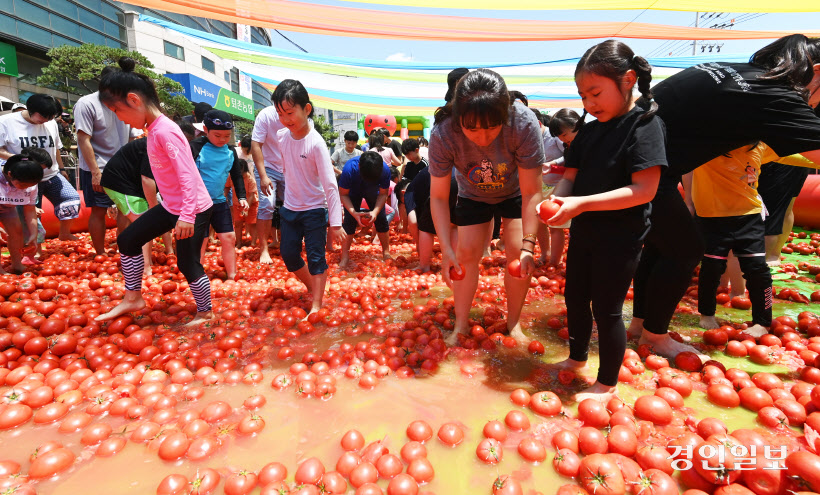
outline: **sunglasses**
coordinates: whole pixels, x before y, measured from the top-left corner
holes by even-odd
[[[223,126],[228,129],[233,129],[235,124],[231,121],[223,121],[219,119],[213,119],[209,121],[214,125],[217,126]]]

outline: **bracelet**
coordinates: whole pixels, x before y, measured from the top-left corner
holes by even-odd
[[[537,238],[536,234],[526,234],[525,236],[524,234],[523,240],[529,240],[534,243],[536,242]]]
[[[529,253],[533,255],[534,255],[534,251],[529,249],[523,248],[522,246],[521,251],[529,252],[527,253]]]

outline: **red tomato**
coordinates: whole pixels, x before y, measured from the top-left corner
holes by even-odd
[[[400,458],[392,454],[385,454],[378,459],[375,465],[379,473],[379,476],[384,479],[391,479],[400,473],[401,473],[404,467]]]
[[[451,280],[460,281],[458,280],[463,280],[466,275],[466,272],[463,265],[459,264],[458,270],[456,267],[452,266],[449,271],[449,275]]]
[[[505,424],[511,429],[515,431],[522,431],[526,430],[530,428],[530,422],[526,414],[519,410],[511,410],[505,417]]]
[[[247,495],[257,486],[258,478],[256,474],[252,472],[241,470],[227,477],[224,484],[224,491],[225,495]]]
[[[580,429],[578,436],[578,443],[580,448],[580,452],[586,455],[596,453],[606,453],[608,450],[608,444],[606,438],[601,431],[596,428],[588,426],[585,426]]]
[[[357,451],[363,448],[365,444],[365,439],[363,435],[359,431],[355,430],[348,430],[344,435],[341,440],[341,444],[342,448],[346,451]]]
[[[518,449],[519,454],[525,459],[531,462],[535,462],[539,463],[544,461],[547,457],[547,453],[545,448],[541,441],[533,437],[526,437],[519,442]]]
[[[365,461],[356,466],[349,474],[349,479],[352,486],[358,487],[366,483],[375,483],[379,477],[379,473],[376,467],[372,463]]]
[[[430,461],[425,458],[420,458],[412,461],[407,468],[407,473],[415,479],[419,483],[425,483],[431,481],[435,475],[433,467]]]
[[[258,473],[258,480],[260,485],[264,486],[273,483],[283,481],[287,478],[287,474],[288,472],[286,466],[278,462],[273,462],[264,466]]]
[[[742,406],[753,411],[758,411],[764,407],[769,407],[774,405],[774,402],[771,396],[763,390],[757,387],[744,387],[737,392]]]
[[[518,481],[507,475],[502,475],[497,477],[492,486],[492,495],[523,495],[523,489]]]
[[[557,203],[551,200],[544,200],[539,204],[538,208],[538,212],[541,219],[544,223],[547,223],[549,219],[553,217],[560,209],[560,204]]]
[[[505,425],[501,422],[497,420],[493,420],[486,423],[483,429],[483,435],[487,438],[492,438],[501,442],[507,439],[507,429]]]
[[[616,425],[611,427],[610,431],[607,437],[608,447],[609,452],[621,454],[627,457],[633,457],[637,451],[638,445],[637,437],[633,429],[629,427],[621,425]]]
[[[406,431],[407,437],[411,440],[417,441],[422,443],[432,438],[433,434],[431,426],[425,421],[418,420],[411,422]]]
[[[579,482],[583,488],[589,492],[598,495],[621,495],[625,493],[626,489],[624,478],[616,463],[608,456],[604,454],[592,454],[583,458],[579,475]]]
[[[501,444],[498,440],[491,438],[486,438],[478,444],[476,451],[476,456],[483,462],[489,464],[496,464],[502,460],[503,456],[503,448]]]
[[[568,430],[561,430],[553,436],[552,440],[553,446],[556,450],[564,449],[565,448],[577,454],[579,451],[579,440],[578,435]]]
[[[265,424],[264,420],[259,416],[255,414],[251,414],[241,419],[237,427],[237,433],[244,435],[250,435],[258,433],[264,428]]]
[[[188,488],[189,484],[188,480],[185,476],[178,474],[172,474],[167,476],[162,480],[157,488],[157,495],[184,495],[188,493]]]
[[[400,451],[400,455],[405,462],[409,464],[413,460],[418,458],[427,457],[427,451],[424,445],[419,442],[414,441],[410,441],[403,445]]]
[[[647,420],[659,425],[666,425],[670,423],[672,419],[672,409],[668,403],[660,397],[644,395],[637,399],[634,406],[636,417]]]
[[[318,483],[325,472],[325,468],[319,459],[313,457],[306,460],[299,465],[295,474],[295,479],[296,483],[314,484]]]
[[[597,400],[589,398],[582,401],[578,406],[578,417],[585,425],[600,428],[608,425],[610,420],[610,415],[603,403]]]
[[[638,449],[635,459],[643,470],[652,469],[659,469],[671,475],[674,471],[672,467],[669,451],[664,447],[657,445],[647,445]]]
[[[717,383],[707,387],[707,397],[709,401],[721,407],[732,408],[739,406],[741,402],[741,400],[737,392],[729,385]]]
[[[74,453],[68,449],[60,447],[38,455],[31,464],[27,475],[32,479],[37,479],[48,478],[67,469],[74,463],[75,457]]]
[[[789,475],[798,477],[804,482],[811,491],[820,491],[820,457],[807,451],[799,451],[791,454],[786,458],[785,464]]]
[[[559,449],[556,453],[553,459],[553,466],[556,471],[563,476],[574,478],[578,476],[580,469],[581,460],[576,453],[569,449]]]
[[[675,361],[675,366],[684,371],[695,372],[702,370],[703,365],[701,360],[696,353],[687,351],[676,354]]]
[[[388,485],[387,491],[387,495],[417,495],[419,491],[418,483],[409,474],[399,474],[392,479]],[[364,495],[373,494],[381,494],[382,492],[377,485],[374,489],[366,493],[362,490],[357,490],[357,494],[361,491]]]
[[[648,469],[641,474],[636,485],[631,489],[643,495],[676,495],[680,493],[680,489],[675,481],[669,474],[657,469]]]
[[[528,350],[531,354],[538,355],[542,355],[545,353],[545,349],[542,343],[536,340],[532,340],[528,346]]]
[[[164,436],[159,447],[158,454],[161,459],[166,460],[175,460],[181,458],[187,451],[190,445],[190,441],[186,435],[179,431],[175,431]]]
[[[453,447],[461,443],[464,438],[464,434],[460,426],[452,423],[446,423],[440,427],[437,437],[446,445]]]
[[[562,403],[559,397],[554,393],[550,391],[542,391],[531,396],[529,403],[530,409],[537,414],[544,416],[554,416],[560,413],[562,409]]]
[[[510,398],[513,403],[519,406],[524,406],[530,403],[531,397],[529,393],[525,390],[520,388],[515,390],[510,394]]]

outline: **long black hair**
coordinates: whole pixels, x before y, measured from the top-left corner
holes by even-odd
[[[52,162],[50,156],[45,150],[38,148],[28,147],[22,149],[21,153],[13,155],[7,160],[3,166],[3,173],[7,175],[10,179],[17,180],[24,183],[39,183],[42,179],[44,175],[44,169],[52,167]]]
[[[148,76],[134,71],[137,62],[128,57],[122,57],[117,61],[120,69],[109,72],[102,77],[99,87],[99,97],[102,104],[111,105],[117,102],[125,102],[129,93],[135,93],[141,96],[145,102],[161,109],[159,97],[154,83]]]
[[[758,79],[778,81],[787,84],[800,93],[807,99],[808,93],[806,88],[814,76],[813,65],[820,63],[820,38],[809,38],[801,34],[794,34],[781,38],[757,51],[750,59],[751,63],[764,67],[768,71]]]
[[[435,113],[435,124],[439,124],[451,117],[459,124],[467,129],[480,128],[489,128],[506,124],[508,119],[510,109],[516,99],[522,100],[526,106],[526,98],[522,93],[509,91],[503,78],[495,72],[488,69],[477,69],[466,74],[459,80],[454,93],[453,99],[444,106],[437,109]]]
[[[581,73],[589,73],[608,78],[618,83],[630,69],[636,72],[638,89],[644,99],[650,103],[649,109],[641,116],[641,120],[652,118],[658,110],[658,105],[654,100],[650,88],[652,67],[644,57],[635,55],[632,49],[626,44],[616,40],[607,40],[588,49],[577,64],[575,72],[576,80]],[[581,127],[587,114],[586,110],[579,121],[576,130]]]

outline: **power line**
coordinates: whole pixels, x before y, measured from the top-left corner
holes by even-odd
[[[277,29],[272,29],[283,38],[303,52],[308,54],[308,51],[290,39],[282,33]]]

